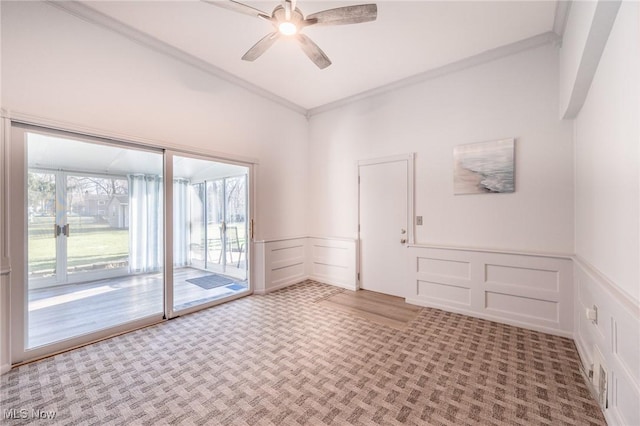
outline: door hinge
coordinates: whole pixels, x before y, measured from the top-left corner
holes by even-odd
[[[357,281],[360,281],[360,273],[357,273]]]
[[[254,221],[252,218],[250,221],[250,239],[253,240],[254,238]]]
[[[358,176],[358,184],[360,184],[360,176]]]

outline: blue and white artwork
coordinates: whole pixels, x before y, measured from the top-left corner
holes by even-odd
[[[515,191],[514,176],[514,138],[462,145],[454,147],[454,194],[503,193],[510,193]]]

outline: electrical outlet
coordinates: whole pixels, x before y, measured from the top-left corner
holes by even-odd
[[[416,225],[420,226],[423,225],[423,217],[421,216],[416,216]]]

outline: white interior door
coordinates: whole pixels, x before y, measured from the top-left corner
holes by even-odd
[[[407,257],[406,244],[410,241],[409,216],[412,192],[410,174],[412,173],[411,156],[406,157],[364,162],[359,163],[359,192],[360,288],[396,296],[406,297],[406,267]]]

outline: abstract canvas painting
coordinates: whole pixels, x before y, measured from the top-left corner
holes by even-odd
[[[462,145],[454,147],[454,194],[503,193],[509,193],[515,191],[514,176],[514,151],[515,147],[514,138]]]

